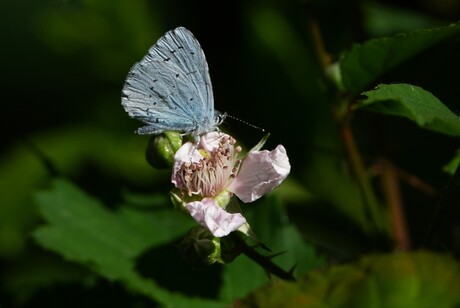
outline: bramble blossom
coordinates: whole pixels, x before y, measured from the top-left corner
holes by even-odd
[[[184,143],[175,154],[172,177],[172,182],[182,193],[185,199],[194,200],[189,202],[184,202],[185,207],[189,213],[199,224],[208,228],[216,238],[224,236],[248,224],[242,213],[231,213],[225,210],[231,198],[234,194],[242,201],[246,203],[253,202],[276,187],[286,178],[290,171],[290,164],[284,147],[280,144],[273,150],[251,151],[244,157],[241,153],[241,147],[236,145],[236,140],[231,136],[218,132],[211,132],[202,136],[198,144],[190,142]]]

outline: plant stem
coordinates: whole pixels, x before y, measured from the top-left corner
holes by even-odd
[[[361,190],[363,198],[367,207],[370,218],[375,227],[377,232],[385,232],[384,221],[381,216],[382,213],[379,208],[379,205],[372,186],[367,172],[356,144],[352,131],[349,116],[346,116],[345,120],[342,122],[341,133],[344,144],[349,158],[350,164],[354,172]]]
[[[268,272],[276,276],[281,279],[290,281],[294,281],[296,280],[293,275],[292,272],[288,272],[284,270],[277,265],[272,262],[270,256],[265,256],[258,252],[252,247],[248,246],[246,242],[238,235],[234,235],[233,239],[239,248],[241,248],[243,254],[244,254],[252,260],[258,264]]]
[[[350,162],[352,168],[355,174],[363,196],[363,198],[367,207],[371,222],[377,230],[377,232],[386,233],[385,223],[385,219],[382,219],[378,203],[366,169],[364,166],[362,159],[355,142],[351,127],[351,113],[349,107],[351,103],[347,100],[342,102],[335,111],[335,115],[338,122],[342,124],[341,129],[341,134]],[[318,24],[312,13],[310,13],[308,20],[308,26],[310,34],[316,53],[318,60],[324,71],[331,65],[331,57],[326,51]],[[312,6],[308,4],[308,11],[312,12],[313,10]],[[370,229],[373,227],[366,224],[366,228]]]
[[[389,208],[392,225],[392,231],[396,249],[406,251],[410,249],[410,240],[408,235],[400,190],[397,178],[397,174],[395,168],[388,163],[384,161],[382,163],[382,180],[387,202]]]
[[[331,63],[331,59],[330,55],[326,52],[317,20],[312,17],[311,16],[308,20],[308,27],[315,51],[318,59],[321,65],[323,70],[325,70]]]

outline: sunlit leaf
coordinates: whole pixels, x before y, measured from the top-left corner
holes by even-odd
[[[52,190],[37,194],[37,200],[40,212],[48,224],[40,227],[34,232],[34,237],[40,245],[61,255],[67,260],[83,264],[107,279],[124,283],[129,289],[134,290],[149,297],[165,306],[191,307],[195,305],[199,307],[208,306],[212,307],[217,304],[209,300],[188,298],[181,294],[169,291],[159,286],[151,279],[145,278],[135,271],[135,259],[149,247],[171,241],[184,234],[191,225],[185,218],[171,211],[155,211],[155,215],[151,215],[126,208],[115,212],[107,211],[98,201],[84,193],[68,181],[59,179],[53,181]]]
[[[419,87],[407,84],[392,84],[388,85],[382,84],[375,89],[362,93],[367,97],[359,103],[359,107],[368,110],[390,115],[402,116],[414,122],[420,127],[449,135],[454,136],[460,136],[460,118],[452,112],[441,102],[429,92]]]
[[[17,142],[4,152],[0,166],[0,191],[2,198],[0,205],[0,256],[5,257],[9,256],[13,257],[23,249],[29,231],[37,219],[35,208],[30,206],[32,200],[31,192],[42,186],[48,175],[46,167],[34,151],[38,150],[50,161],[60,174],[75,175],[87,168],[88,163],[96,165],[102,176],[140,185],[160,174],[155,170],[149,167],[143,155],[147,140],[140,138],[134,138],[129,134],[121,136],[87,125],[75,125],[77,126],[62,127],[55,131],[50,131],[29,135],[27,141]],[[161,175],[156,178],[161,179]]]

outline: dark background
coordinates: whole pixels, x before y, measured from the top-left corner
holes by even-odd
[[[288,149],[293,175],[308,191],[321,194],[320,181],[332,181],[314,161],[316,156],[335,157],[338,165],[345,155],[331,111],[332,95],[323,81],[310,30],[312,21],[318,25],[326,50],[334,62],[353,44],[373,38],[419,29],[446,25],[460,18],[460,3],[454,0],[372,1],[227,1],[69,0],[1,0],[0,5],[1,112],[0,195],[0,259],[3,266],[10,268],[33,255],[29,233],[40,221],[36,214],[32,194],[36,189],[46,187],[50,172],[70,177],[85,189],[113,205],[120,197],[116,191],[126,188],[141,191],[165,191],[169,190],[168,176],[152,169],[143,157],[148,138],[132,134],[141,124],[129,118],[121,106],[120,92],[129,68],[142,58],[152,44],[167,31],[183,25],[192,31],[205,51],[213,84],[216,109],[263,128],[271,133],[267,149],[281,143]],[[371,166],[382,157],[424,181],[438,192],[446,187],[449,177],[442,169],[460,146],[457,139],[422,130],[406,120],[359,112],[355,115],[353,128],[367,165]],[[380,78],[376,83],[411,83],[430,91],[458,115],[460,109],[458,86],[460,82],[460,41],[458,37],[423,52]],[[402,184],[410,231],[416,248],[425,245],[426,226],[431,223],[437,198],[428,196],[408,185]],[[457,225],[457,211],[450,208],[441,210],[444,216],[435,220],[441,244],[429,244],[455,250],[456,241],[449,239]],[[262,137],[261,132],[229,118],[224,125],[241,143],[251,146]],[[93,291],[103,297],[116,287],[101,283]],[[313,218],[317,224],[327,224],[328,212]],[[37,296],[46,302],[47,292]],[[455,192],[449,192],[449,198],[457,198]],[[307,224],[307,219],[298,221],[301,226]]]

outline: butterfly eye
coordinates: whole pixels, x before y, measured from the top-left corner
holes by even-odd
[[[221,124],[225,119],[227,115],[226,113],[221,113],[216,111],[215,114],[216,114],[215,118],[217,125]]]

